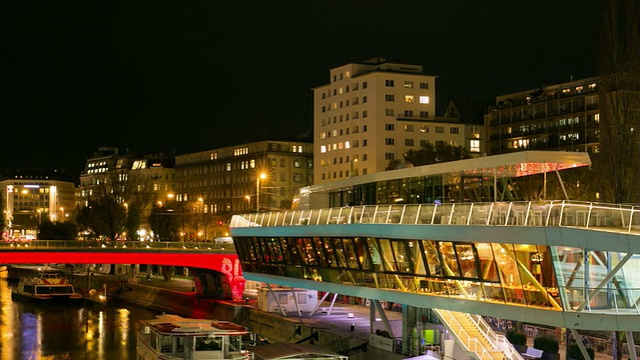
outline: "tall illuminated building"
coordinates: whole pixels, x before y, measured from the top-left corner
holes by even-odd
[[[386,170],[393,160],[403,161],[407,150],[418,149],[424,144],[442,142],[452,145],[466,147],[472,155],[480,155],[483,147],[482,140],[483,129],[481,124],[469,124],[461,121],[459,117],[436,117],[436,76],[423,74],[423,66],[378,58],[373,58],[360,63],[350,63],[330,70],[329,83],[314,88],[314,184],[349,177],[369,174]]]

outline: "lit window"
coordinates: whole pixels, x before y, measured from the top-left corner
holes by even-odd
[[[404,88],[413,88],[413,81],[404,81]]]
[[[349,149],[351,147],[350,145],[350,141],[346,141],[344,147],[345,145],[345,149]]]
[[[470,152],[480,152],[480,141],[478,140],[470,140]]]
[[[404,102],[407,103],[413,103],[414,101],[414,96],[412,95],[405,95],[404,98]]]
[[[429,104],[430,101],[429,96],[420,96],[419,98],[419,102],[422,104]]]
[[[326,153],[327,150],[325,145],[321,145],[320,148],[320,152],[322,153]]]

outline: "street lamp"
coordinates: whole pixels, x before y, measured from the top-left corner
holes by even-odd
[[[259,199],[260,193],[260,179],[266,179],[267,175],[264,173],[260,173],[257,178],[256,181],[256,212],[259,213],[259,207],[260,203]]]
[[[39,222],[39,225],[41,225],[41,219],[42,209],[37,209]]]
[[[65,221],[64,218],[64,208],[62,207],[60,208],[61,214],[61,220],[60,220],[61,222]]]
[[[250,195],[246,195],[245,198],[247,201],[247,207],[249,210],[250,206]]]
[[[204,200],[201,196],[200,198],[199,196],[198,201],[200,204],[201,211],[200,212],[200,223],[204,225],[202,226],[205,228],[204,235],[206,238],[206,228],[204,224],[203,224],[204,218]],[[196,235],[203,240],[201,234],[202,236],[202,232],[197,232],[197,234]]]

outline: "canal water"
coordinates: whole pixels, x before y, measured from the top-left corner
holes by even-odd
[[[139,321],[153,318],[157,313],[134,305],[111,303],[105,308],[40,304],[11,298],[11,289],[18,283],[7,279],[6,271],[0,271],[0,360],[111,360],[115,359],[136,360],[136,333],[139,328]]]

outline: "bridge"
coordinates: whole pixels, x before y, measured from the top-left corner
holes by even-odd
[[[373,205],[239,215],[232,217],[231,231],[246,279],[287,286],[305,288],[400,303],[421,308],[443,309],[573,329],[637,331],[640,318],[640,207],[573,201],[516,202]]]
[[[166,242],[134,242],[128,241],[111,244],[103,244],[72,240],[63,241],[47,240],[32,240],[21,242],[0,242],[0,264],[139,264],[188,267],[194,270],[196,277],[201,277],[201,282],[214,273],[217,283],[227,284],[230,289],[230,295],[233,300],[241,300],[245,282],[242,272],[233,244]]]

